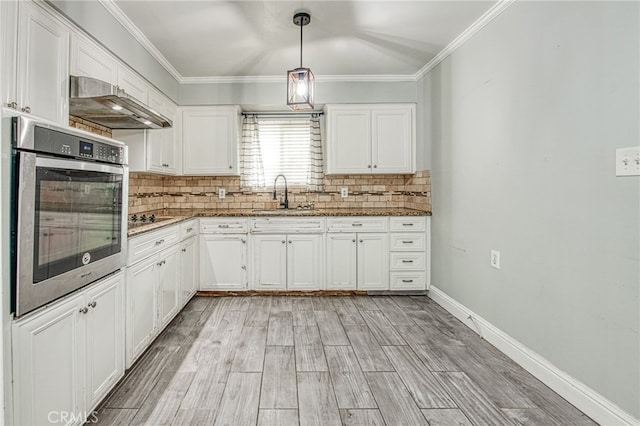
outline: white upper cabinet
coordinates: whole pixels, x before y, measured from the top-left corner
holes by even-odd
[[[77,76],[92,77],[109,83],[115,85],[118,83],[118,63],[113,57],[102,48],[89,39],[77,34],[73,34],[71,40],[70,63],[70,75]]]
[[[240,109],[235,106],[209,107],[188,107],[179,109],[180,120],[180,132],[183,151],[183,175],[238,175],[238,146]]]
[[[149,91],[149,87],[145,80],[132,71],[122,66],[118,67],[118,84],[119,88],[125,91],[129,95],[141,102],[146,104],[148,101]]]
[[[402,174],[415,173],[415,104],[371,104],[369,105],[329,105],[325,106],[326,116],[326,174]]]
[[[18,23],[17,29],[3,28],[3,60],[14,59],[7,63],[3,70],[2,98],[5,106],[65,125],[68,121],[69,31],[65,25],[35,3],[27,2],[17,3]],[[3,5],[2,12],[8,15],[6,20],[15,19],[15,5]],[[13,69],[11,64],[17,64],[17,68]],[[17,31],[17,38],[15,33],[9,34],[10,31]]]

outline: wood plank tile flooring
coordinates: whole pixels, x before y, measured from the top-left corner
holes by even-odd
[[[540,426],[596,425],[593,421],[479,337],[427,297],[408,296],[252,296],[248,297],[195,297],[158,338],[104,401],[97,413],[98,424],[103,425],[386,425],[531,425]]]

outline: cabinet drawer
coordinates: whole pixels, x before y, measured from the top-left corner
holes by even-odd
[[[390,236],[390,251],[425,251],[425,235],[418,233],[405,233],[401,234],[393,233]]]
[[[388,217],[342,217],[338,218],[327,218],[327,227],[329,232],[386,232],[388,228]]]
[[[170,246],[178,242],[180,233],[179,225],[174,225],[172,226],[144,234],[138,237],[133,238],[128,241],[128,260],[127,265],[129,266],[147,257],[157,253],[161,250]]]
[[[390,232],[406,232],[425,231],[425,218],[418,216],[403,216],[399,217],[390,217]]]
[[[425,272],[390,272],[390,290],[426,290],[425,279]]]
[[[278,218],[266,217],[264,218],[257,218],[251,219],[251,233],[284,233],[288,234],[301,233],[321,233],[325,231],[325,218]]]
[[[181,241],[182,241],[190,237],[198,234],[198,226],[197,219],[192,219],[194,220],[189,220],[180,224],[180,237]]]
[[[424,252],[392,252],[390,255],[390,270],[424,270],[425,264],[425,256]]]
[[[248,219],[244,218],[202,218],[200,221],[200,233],[246,233],[248,230]]]

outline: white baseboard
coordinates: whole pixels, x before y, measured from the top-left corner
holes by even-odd
[[[476,333],[479,333],[482,337],[557,393],[594,420],[604,426],[612,426],[616,425],[635,426],[640,425],[640,421],[624,410],[578,380],[559,369],[546,359],[499,329],[433,285],[429,289],[428,296],[442,307],[461,321]],[[470,315],[473,320],[469,319]]]

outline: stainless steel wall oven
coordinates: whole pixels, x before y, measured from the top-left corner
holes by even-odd
[[[128,181],[127,152],[123,144],[113,140],[37,121],[24,117],[13,117],[11,123],[13,151],[12,244],[12,309],[16,316],[22,315],[118,270],[125,265],[127,194]]]

